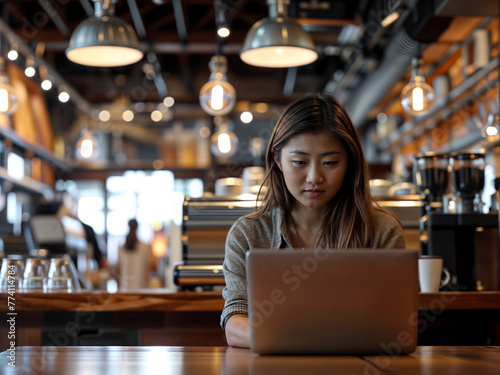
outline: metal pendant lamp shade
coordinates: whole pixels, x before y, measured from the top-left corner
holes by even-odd
[[[70,41],[69,46],[66,50],[66,54],[69,60],[79,64],[98,67],[107,67],[122,66],[132,64],[142,59],[143,55],[136,33],[131,26],[121,19],[112,15],[113,10],[103,9],[100,3],[96,1],[95,15],[82,22],[75,30],[72,35]]]
[[[240,57],[246,64],[262,67],[279,68],[300,66],[309,64],[315,61],[318,57],[312,37],[293,19],[289,18],[287,15],[282,1],[268,1],[270,9],[270,16],[261,20],[252,26],[246,37],[243,48],[240,53]]]

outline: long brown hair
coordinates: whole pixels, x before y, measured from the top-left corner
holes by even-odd
[[[125,250],[131,251],[135,250],[135,247],[138,241],[137,232],[138,227],[138,223],[136,219],[132,219],[128,221],[129,231],[128,233],[125,240],[125,247],[124,245]]]
[[[271,136],[266,153],[266,174],[262,185],[267,187],[267,191],[259,208],[248,217],[258,218],[277,206],[282,208],[285,212],[290,212],[294,198],[288,190],[285,183],[283,175],[276,162],[281,156],[281,152],[291,139],[300,134],[311,133],[329,132],[343,143],[347,151],[348,157],[348,166],[342,187],[333,199],[322,224],[316,245],[331,248],[342,248],[371,247],[373,239],[374,217],[374,210],[381,207],[375,208],[369,185],[369,169],[365,160],[359,136],[344,108],[335,98],[325,94],[305,96],[289,104],[279,118]]]

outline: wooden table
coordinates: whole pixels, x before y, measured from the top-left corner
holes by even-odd
[[[119,338],[111,339],[113,334],[121,332],[137,336],[135,345],[192,346],[220,346],[226,344],[223,332],[219,325],[219,319],[224,303],[220,292],[172,292],[151,289],[135,293],[121,293],[111,294],[101,291],[65,294],[15,293],[15,310],[18,314],[16,344],[22,346],[65,345],[133,345]],[[500,345],[500,292],[443,292],[439,293],[419,293],[419,345]],[[7,347],[7,326],[2,324],[0,328],[0,351]],[[8,312],[7,293],[0,293],[0,315]]]
[[[500,367],[500,347],[418,347],[415,353],[401,357],[377,356],[258,356],[245,349],[221,347],[119,347],[46,347],[18,347],[15,352],[15,368],[9,365],[8,351],[0,354],[0,373],[7,375],[13,374],[48,375],[72,375],[165,374],[201,374],[205,375],[218,374],[234,375],[255,374],[285,374],[289,375],[320,374],[344,374],[381,375],[385,374],[398,375],[432,375],[443,374],[466,375],[478,374],[485,375],[498,375]]]

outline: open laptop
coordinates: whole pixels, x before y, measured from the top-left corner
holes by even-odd
[[[415,350],[417,341],[418,301],[418,252],[414,250],[357,249],[339,250],[278,250],[260,249],[247,252],[247,276],[251,350],[255,353],[264,354],[378,354],[396,355],[410,353]]]

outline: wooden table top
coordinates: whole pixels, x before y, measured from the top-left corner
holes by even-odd
[[[221,292],[217,291],[211,292],[173,292],[149,290],[144,292],[111,294],[104,291],[71,293],[15,293],[15,311],[21,311],[218,311],[222,311],[224,304]],[[419,310],[500,310],[500,292],[496,291],[486,292],[455,292],[419,293]],[[7,293],[0,293],[0,311],[7,311]]]
[[[444,374],[465,375],[477,374],[486,375],[498,375],[500,367],[500,347],[418,347],[415,353],[401,357],[374,356],[258,356],[245,349],[221,347],[100,347],[64,347],[47,346],[43,347],[18,347],[15,351],[15,362],[11,362],[8,351],[0,354],[0,373],[7,375],[13,374],[60,375],[72,374],[76,375],[161,374],[201,374],[205,375],[218,374],[236,375],[251,374],[259,375],[266,374],[329,374],[360,374],[425,375]],[[12,367],[9,363],[14,363],[16,367]]]

